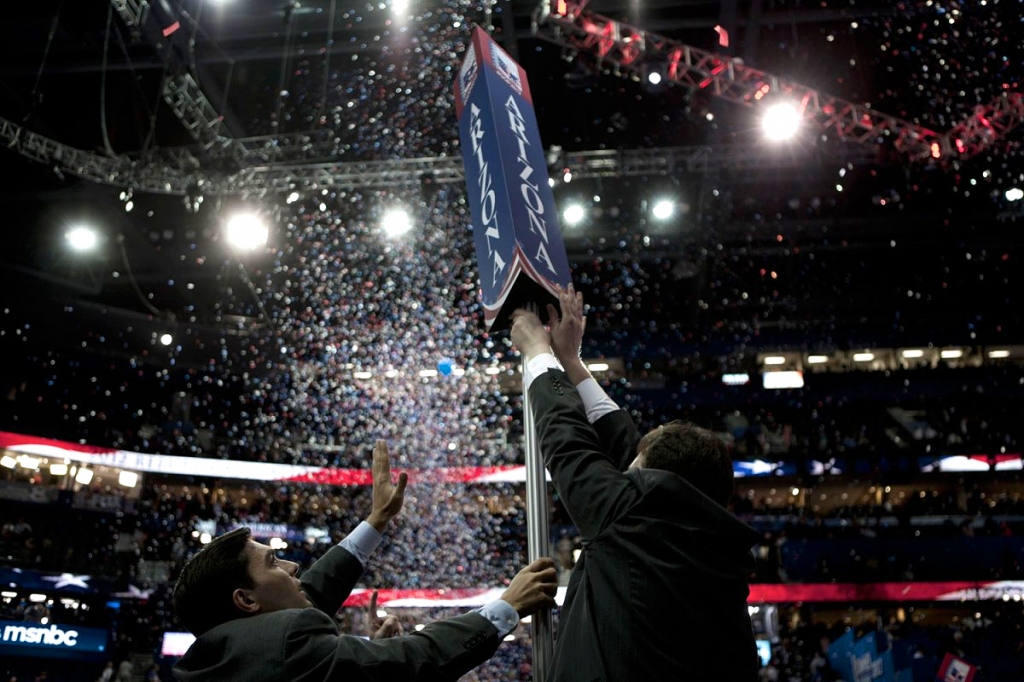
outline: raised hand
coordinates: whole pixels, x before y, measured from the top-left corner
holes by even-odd
[[[367,613],[367,620],[369,636],[371,640],[383,639],[403,635],[404,629],[396,616],[390,615],[384,618],[380,618],[377,614],[378,591],[374,590],[372,594]]]
[[[392,484],[389,454],[385,441],[377,441],[373,450],[372,475],[373,482],[372,499],[372,511],[367,520],[378,532],[383,532],[388,522],[400,512],[404,501],[404,496],[408,478],[404,472],[399,475],[397,485]]]
[[[546,556],[535,561],[521,570],[513,579],[503,594],[501,598],[512,606],[521,617],[531,614],[546,608],[550,609],[556,606],[554,598],[557,590],[557,571],[553,559]]]
[[[567,288],[558,287],[558,294],[560,314],[551,303],[547,305],[548,325],[550,329],[551,347],[555,356],[563,366],[568,362],[579,358],[585,326],[585,318],[583,314],[583,298],[582,293],[576,291],[571,283]]]
[[[512,313],[511,339],[514,345],[524,357],[530,358],[540,354],[550,352],[551,348],[551,342],[550,335],[536,314],[525,309],[518,309]]]

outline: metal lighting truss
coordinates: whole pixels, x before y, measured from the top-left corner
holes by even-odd
[[[543,0],[538,9],[535,34],[567,49],[594,54],[603,65],[641,77],[644,69],[654,63],[663,66],[668,80],[696,90],[701,90],[735,103],[753,106],[765,99],[781,95],[797,104],[803,117],[815,119],[842,139],[874,144],[888,139],[900,153],[915,161],[966,159],[984,150],[1024,120],[1024,97],[1019,93],[1005,93],[988,104],[978,106],[966,120],[945,133],[939,133],[924,127],[872,109],[869,104],[849,102],[797,83],[748,66],[741,60],[711,53],[586,10],[587,0]]]
[[[26,157],[96,183],[148,193],[185,195],[199,183],[205,195],[248,195],[257,196],[297,190],[409,187],[429,182],[440,185],[464,182],[463,161],[458,157],[428,157],[392,160],[302,164],[252,163],[234,171],[215,171],[202,168],[188,149],[172,148],[149,154],[144,162],[125,155],[109,157],[77,149],[30,131],[9,120],[0,118],[0,143]],[[718,171],[745,171],[804,166],[809,159],[766,149],[756,150],[740,145],[623,150],[602,150],[552,153],[552,169],[557,173],[568,170],[574,180],[613,177],[651,176]],[[865,163],[873,158],[871,151],[853,144],[823,149],[837,163]],[[236,163],[274,155],[265,151],[270,143],[266,137],[237,141],[242,153]]]

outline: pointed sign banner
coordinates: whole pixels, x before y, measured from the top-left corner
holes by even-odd
[[[556,285],[567,286],[571,280],[569,264],[562,238],[531,94],[525,72],[480,26],[475,28],[455,84],[455,99],[474,236],[486,329],[495,331],[509,327],[509,314],[519,307],[553,301]]]

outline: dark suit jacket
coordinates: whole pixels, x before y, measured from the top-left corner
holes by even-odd
[[[498,632],[492,623],[478,613],[469,613],[428,625],[422,630],[410,635],[375,641],[340,634],[332,616],[341,606],[363,571],[362,565],[352,554],[340,547],[334,547],[301,576],[303,590],[318,608],[289,609],[231,621],[220,625],[201,635],[174,667],[174,675],[182,682],[242,682],[415,681],[454,680],[491,657],[499,644]]]
[[[639,436],[626,411],[618,410],[589,425],[580,396],[563,371],[550,370],[533,381],[529,394],[536,421],[540,449],[560,497],[583,538],[584,549],[572,573],[559,619],[556,646],[548,682],[612,682],[676,680],[720,682],[757,680],[756,650],[746,603],[755,532],[675,473],[653,469],[625,469],[634,457]]]

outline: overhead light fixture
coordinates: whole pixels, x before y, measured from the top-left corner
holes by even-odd
[[[856,362],[868,362],[873,361],[875,357],[873,353],[867,352],[862,352],[853,354],[853,360]]]
[[[920,349],[909,349],[902,351],[902,356],[905,358],[920,358],[924,356],[924,351]]]
[[[50,474],[56,476],[63,476],[67,474],[68,470],[68,465],[65,463],[51,463],[49,467]]]
[[[588,370],[594,372],[603,372],[608,371],[609,367],[608,363],[595,362],[587,365]]]
[[[963,351],[959,349],[945,349],[940,352],[940,357],[943,359],[954,359],[962,357]]]
[[[822,364],[828,362],[829,357],[825,355],[809,355],[807,358],[807,364]]]
[[[768,365],[781,365],[786,362],[786,358],[783,356],[766,356],[763,360],[763,364]]]
[[[673,215],[675,208],[674,201],[663,199],[656,201],[652,209],[652,215],[659,220],[665,220],[669,218]]]
[[[991,359],[995,359],[1006,358],[1010,356],[1010,351],[1005,349],[999,349],[995,350],[988,351],[988,357]]]
[[[13,469],[17,466],[17,461],[15,458],[8,455],[3,455],[0,459],[0,465],[6,468]]]
[[[386,212],[381,220],[381,226],[387,237],[397,237],[406,234],[412,229],[412,223],[408,212],[403,209],[393,209]]]
[[[563,218],[568,225],[574,225],[578,224],[583,220],[585,213],[583,206],[577,203],[575,203],[568,206],[563,212]]]
[[[96,231],[92,228],[81,226],[70,229],[65,234],[65,238],[73,249],[80,251],[88,251],[93,249],[96,245],[98,241],[98,237]]]
[[[91,469],[83,468],[79,468],[75,476],[76,483],[83,485],[88,485],[93,479],[94,473]]]
[[[136,472],[128,471],[120,471],[118,477],[118,481],[121,486],[129,488],[135,487],[138,482],[138,475]]]
[[[236,248],[243,250],[254,250],[267,245],[269,238],[269,230],[265,223],[255,213],[239,213],[232,216],[226,224],[226,237],[229,243]]]
[[[768,107],[762,118],[762,127],[764,135],[770,141],[782,141],[792,138],[799,128],[801,120],[800,113],[793,104],[786,102],[779,102]]]

